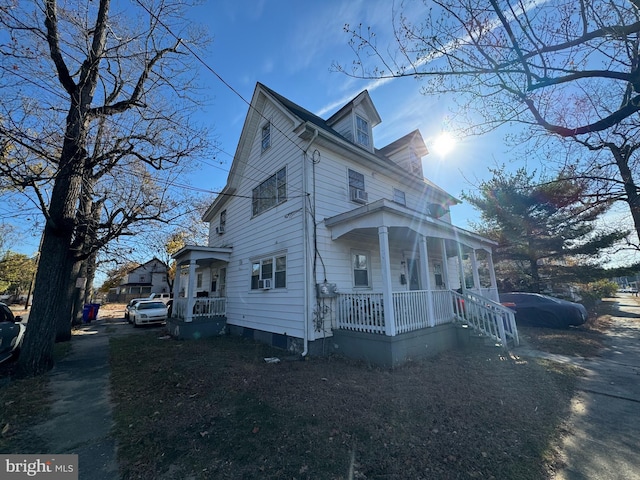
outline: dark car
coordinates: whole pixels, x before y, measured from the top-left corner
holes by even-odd
[[[15,317],[7,305],[0,302],[0,363],[18,355],[23,340],[26,327],[21,321],[22,317]]]
[[[534,326],[558,328],[566,328],[570,326],[577,326],[585,323],[588,316],[585,307],[581,304],[539,294],[514,292],[515,293],[508,293],[500,294],[500,300],[501,304],[515,311],[515,316],[517,324]]]

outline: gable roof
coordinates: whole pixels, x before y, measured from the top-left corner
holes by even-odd
[[[426,146],[420,131],[416,129],[408,134],[380,149],[376,151],[385,156],[389,156],[398,151],[409,146],[417,146],[418,148],[416,154],[421,157],[426,156],[429,152]]]
[[[357,105],[362,105],[367,114],[372,127],[374,127],[380,123],[381,123],[381,119],[369,95],[368,90],[364,90],[335,113],[327,120],[327,125],[333,125],[345,116],[351,113],[351,112]]]
[[[144,267],[146,267],[150,264],[156,262],[160,263],[165,269],[166,271],[167,267],[167,264],[161,260],[156,257],[153,257],[152,259],[148,261],[143,264],[140,264],[135,267],[133,267],[127,271],[127,274],[133,273],[137,270],[142,269],[147,269]]]
[[[412,132],[381,149],[375,149],[373,153],[354,143],[332,128],[332,124],[359,103],[363,103],[368,113],[371,117],[372,126],[380,122],[380,118],[366,89],[326,120],[295,103],[261,83],[257,82],[229,173],[226,186],[203,215],[203,221],[210,221],[217,212],[221,210],[229,198],[236,192],[242,173],[246,167],[250,148],[246,147],[252,140],[260,125],[265,119],[261,111],[268,97],[293,122],[293,131],[302,136],[306,125],[312,125],[326,137],[342,146],[358,152],[362,157],[367,158],[409,181],[429,188],[445,199],[444,203],[451,205],[461,202],[426,178],[419,179],[388,158],[386,154],[403,144],[417,141],[424,147],[417,150],[418,154],[427,155],[428,151],[418,129]]]

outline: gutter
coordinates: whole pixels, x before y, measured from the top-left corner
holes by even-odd
[[[300,357],[304,359],[308,354],[309,332],[309,319],[310,295],[309,291],[310,287],[309,276],[309,239],[308,234],[309,230],[307,208],[308,188],[306,161],[307,163],[307,152],[317,137],[319,132],[315,128],[313,135],[303,150],[302,174],[303,188],[304,195],[302,196],[303,208],[303,233],[304,249],[303,274],[305,279],[304,300],[304,322],[303,351]]]

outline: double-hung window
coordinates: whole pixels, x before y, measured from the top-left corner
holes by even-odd
[[[394,188],[393,189],[393,201],[401,205],[406,206],[406,196],[404,191]]]
[[[360,190],[365,191],[365,179],[363,174],[353,170],[349,169],[348,171],[349,179],[349,188],[351,195],[354,190]]]
[[[371,286],[370,271],[370,256],[368,252],[360,251],[352,251],[352,266],[354,287],[366,288]]]
[[[286,167],[284,167],[252,190],[252,215],[255,216],[269,209],[286,201],[287,195],[287,188]]]
[[[266,257],[261,259],[252,261],[251,276],[251,289],[254,290],[265,288],[269,285],[269,288],[286,288],[286,255],[278,255],[276,256]]]
[[[369,148],[370,144],[369,123],[364,119],[358,115],[356,115],[356,142],[364,147]]]
[[[264,151],[268,149],[271,145],[271,124],[272,123],[268,122],[262,127],[262,137],[261,141],[262,151]]]

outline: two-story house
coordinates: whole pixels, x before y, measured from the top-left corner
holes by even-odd
[[[162,261],[155,257],[145,263],[129,270],[123,277],[120,283],[117,287],[109,289],[108,300],[112,302],[127,302],[134,298],[145,297],[152,294],[169,293],[170,287],[168,281],[168,269],[166,264]]]
[[[366,90],[327,119],[320,118],[263,85],[257,83],[226,184],[202,219],[210,224],[209,246],[186,246],[174,256],[177,266],[172,317],[168,324],[173,334],[187,339],[219,332],[221,321],[232,334],[247,336],[302,354],[333,351],[387,365],[454,347],[469,330],[455,327],[463,320],[504,342],[517,339],[512,313],[499,305],[491,253],[493,242],[451,224],[450,209],[459,201],[424,177],[422,158],[429,154],[420,132],[416,130],[382,148],[374,147],[374,128],[382,121]]]

